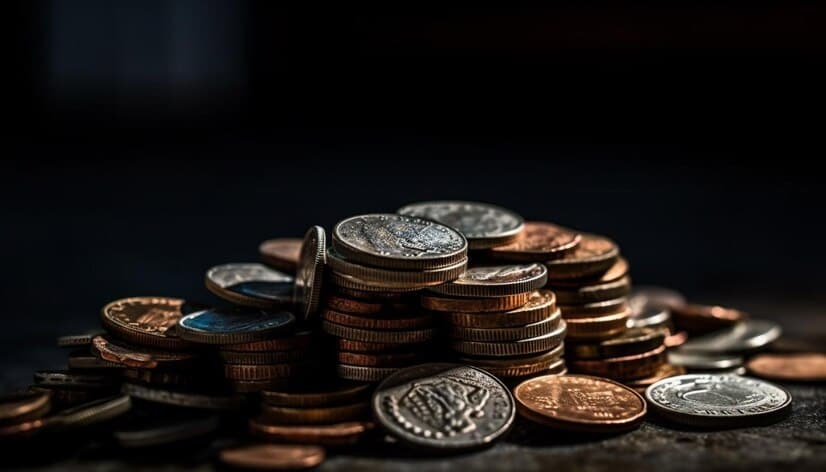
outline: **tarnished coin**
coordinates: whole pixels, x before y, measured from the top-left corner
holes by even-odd
[[[299,238],[277,238],[264,241],[259,246],[259,252],[264,263],[278,270],[288,273],[295,273],[298,266],[303,239]]]
[[[792,397],[786,390],[764,381],[735,375],[687,374],[664,379],[648,387],[645,396],[651,406],[661,415],[669,420],[694,426],[713,427],[738,427],[773,422],[783,417],[790,409]]]
[[[631,379],[647,377],[653,375],[661,365],[666,362],[666,346],[660,346],[652,350],[638,354],[616,357],[586,360],[574,359],[567,362],[569,369],[581,373],[615,379]]]
[[[354,403],[366,397],[370,392],[371,384],[342,381],[332,386],[322,389],[315,390],[275,391],[261,391],[261,401],[273,406],[292,407],[326,407]]]
[[[0,425],[15,423],[20,423],[37,419],[42,417],[49,412],[51,405],[51,393],[47,391],[27,391],[0,396]]]
[[[670,307],[672,320],[677,329],[686,331],[691,335],[707,333],[732,326],[749,318],[747,313],[734,309],[717,306],[711,306],[691,304]]]
[[[406,270],[434,269],[457,263],[467,257],[468,244],[464,236],[454,229],[430,220],[393,214],[369,214],[351,217],[340,222],[334,227],[332,240],[334,248],[344,257],[354,262],[373,266]]]
[[[609,239],[601,236],[582,233],[580,242],[573,251],[560,258],[544,262],[548,268],[548,280],[560,280],[590,277],[608,271],[615,263],[619,255],[619,250],[616,244]]]
[[[629,430],[639,425],[646,413],[646,404],[643,398],[632,389],[611,380],[595,377],[576,375],[548,375],[527,380],[513,388],[519,414],[532,421],[558,429],[589,432],[612,432]]]
[[[366,421],[354,421],[323,425],[314,425],[310,426],[300,425],[271,425],[252,419],[250,423],[250,431],[255,436],[269,441],[302,444],[309,444],[325,446],[341,446],[355,444],[366,434],[374,428],[374,423]]]
[[[212,267],[207,272],[205,278],[206,288],[219,297],[238,305],[261,308],[288,307],[293,301],[293,294],[296,280],[291,276],[258,263],[230,263]]]
[[[470,328],[459,326],[452,326],[449,330],[449,336],[456,339],[460,339],[470,341],[491,342],[514,341],[543,336],[552,332],[558,326],[561,316],[557,310],[556,316],[552,316],[540,321],[520,326],[496,328]]]
[[[421,303],[423,307],[429,310],[437,311],[471,313],[478,313],[499,312],[511,310],[524,306],[528,301],[532,293],[525,292],[513,295],[496,297],[478,298],[470,298],[452,297],[426,293],[421,296]]]
[[[342,379],[364,382],[377,382],[382,380],[399,370],[397,367],[384,367],[362,366],[358,366],[346,364],[336,364],[336,374]]]
[[[346,339],[371,343],[391,343],[398,344],[421,343],[429,340],[433,338],[435,331],[433,328],[428,328],[412,330],[373,330],[353,328],[324,320],[322,324],[322,330],[327,333],[334,336]]]
[[[443,314],[444,318],[452,325],[459,327],[474,328],[503,328],[521,326],[541,321],[557,315],[559,311],[556,307],[554,292],[548,290],[538,290],[530,293],[527,303],[515,309],[501,312],[474,313],[448,312]]]
[[[372,406],[374,417],[383,428],[399,440],[412,445],[441,450],[462,450],[482,447],[488,445],[504,434],[512,425],[515,415],[515,404],[510,392],[504,384],[489,373],[477,368],[455,364],[432,363],[402,369],[384,380],[373,395]]]
[[[504,245],[497,246],[490,249],[490,255],[494,257],[514,261],[541,262],[561,257],[565,254],[574,250],[581,238],[579,234],[550,223],[540,222],[526,222],[523,229],[514,242]]]
[[[313,339],[313,334],[309,331],[300,331],[285,337],[269,339],[244,343],[224,345],[220,346],[221,350],[244,352],[281,351],[286,351],[307,348],[311,343]]]
[[[214,410],[235,410],[240,408],[243,404],[243,398],[236,396],[227,396],[209,395],[197,393],[184,392],[140,385],[129,383],[124,383],[122,387],[123,393],[132,397],[151,402],[189,408],[196,408]]]
[[[233,307],[204,310],[190,314],[180,319],[178,325],[178,333],[181,338],[197,343],[226,345],[244,343],[263,340],[288,333],[292,330],[296,319],[290,312],[270,312],[253,308]]]
[[[510,243],[518,237],[524,228],[524,221],[522,217],[511,211],[491,204],[461,201],[431,201],[406,205],[398,210],[398,214],[413,216],[433,220],[458,230],[467,238],[470,249],[483,249]]]
[[[780,325],[771,321],[751,319],[743,321],[723,330],[719,330],[705,335],[688,339],[680,348],[684,351],[712,353],[731,352],[751,352],[766,346],[777,339],[782,332]]]
[[[626,296],[630,291],[631,283],[629,277],[623,277],[617,280],[609,282],[592,285],[582,285],[575,288],[570,288],[562,287],[551,284],[547,287],[554,291],[560,304],[571,305],[590,303],[615,299]]]
[[[456,351],[463,354],[473,356],[494,356],[498,357],[509,356],[523,356],[550,350],[558,346],[562,341],[565,336],[566,330],[566,322],[560,320],[558,326],[551,332],[545,335],[533,338],[504,342],[480,342],[460,340],[452,340],[450,344],[451,348]]]
[[[327,407],[305,407],[299,408],[275,406],[265,404],[261,404],[260,419],[270,423],[279,424],[289,424],[310,425],[329,424],[364,419],[368,416],[369,406],[367,402]]]
[[[287,445],[259,444],[236,447],[222,450],[219,455],[220,460],[226,465],[237,468],[261,470],[290,470],[307,469],[315,467],[322,463],[325,458],[325,452],[323,448],[317,446],[301,445]]]
[[[430,291],[446,295],[462,297],[496,297],[531,292],[544,286],[547,280],[547,270],[544,265],[535,263],[494,266],[486,266],[469,268],[455,280],[427,289]]]
[[[675,349],[668,352],[668,362],[673,365],[683,367],[690,371],[716,371],[735,368],[742,366],[743,362],[743,358],[739,355],[706,353],[696,353],[684,351],[681,349]]]
[[[136,368],[152,369],[161,366],[165,367],[185,365],[192,362],[197,357],[192,353],[182,352],[153,350],[144,348],[130,347],[116,343],[102,336],[96,336],[92,341],[92,351],[102,359],[120,365]]]
[[[596,342],[569,342],[567,346],[568,357],[582,359],[591,359],[611,357],[619,357],[647,352],[663,345],[667,332],[663,330],[644,328],[632,328],[625,331],[619,336]]]
[[[323,228],[319,226],[314,226],[306,232],[303,242],[296,274],[293,299],[300,317],[304,320],[308,320],[317,312],[320,300],[325,263],[326,245],[326,234]]]
[[[685,297],[680,293],[672,289],[653,286],[635,286],[629,298],[629,301],[635,317],[647,307],[663,309],[669,310],[673,307],[678,307],[686,304]]]
[[[136,429],[114,431],[113,435],[120,446],[126,448],[140,448],[166,445],[184,441],[207,435],[216,431],[220,425],[220,417],[215,414],[203,417],[189,418],[180,418],[176,417],[171,419],[161,418],[157,421],[150,421],[151,425]]]
[[[791,353],[789,354],[760,354],[749,360],[746,366],[749,372],[760,377],[782,381],[807,382],[826,382],[826,354],[818,353]]]
[[[574,305],[566,305],[560,304],[559,307],[564,318],[585,318],[618,313],[627,310],[629,306],[625,297],[620,297],[615,299]]]
[[[679,331],[669,335],[665,338],[664,343],[668,348],[674,348],[678,347],[682,345],[687,341],[688,337],[687,333],[684,331]],[[659,329],[664,329],[663,327]],[[671,332],[669,329],[669,333]]]
[[[189,343],[177,337],[175,328],[179,319],[184,315],[183,308],[185,301],[181,299],[162,297],[134,297],[113,301],[102,308],[102,325],[115,336],[135,344],[171,350],[181,350],[191,346]]]
[[[90,347],[92,342],[92,338],[106,333],[102,331],[94,331],[89,333],[72,335],[62,336],[57,338],[57,347],[68,347],[72,348],[79,347]]]
[[[619,313],[611,314],[588,318],[565,318],[568,325],[568,336],[572,339],[592,340],[593,339],[605,339],[623,333],[627,328],[627,320],[630,313],[630,309]]]

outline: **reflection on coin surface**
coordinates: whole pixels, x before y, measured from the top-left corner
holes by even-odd
[[[291,276],[258,263],[229,263],[210,268],[206,274],[206,287],[214,294],[236,304],[255,307],[266,308],[276,305],[286,305],[292,303],[295,279]]]
[[[433,220],[456,229],[466,237],[471,249],[481,249],[508,243],[518,237],[524,226],[523,218],[514,212],[497,206],[484,203],[457,201],[432,201],[406,205],[398,210],[399,214],[418,217]]]
[[[398,439],[412,445],[443,450],[469,449],[485,446],[504,434],[511,427],[515,414],[515,403],[509,391],[497,378],[482,370],[457,364],[434,363],[415,366],[403,369],[386,378],[379,386],[374,394],[372,402],[374,415],[381,426]]]
[[[204,310],[185,316],[179,322],[178,330],[181,337],[194,342],[213,344],[236,344],[264,340],[280,333],[286,332],[292,329],[295,319],[290,312],[270,312],[258,309],[237,307]]]
[[[646,390],[646,400],[663,416],[673,421],[698,426],[711,426],[730,427],[745,426],[765,421],[775,420],[788,410],[791,404],[791,395],[783,389],[767,382],[751,378],[731,375],[697,374],[689,374],[668,378],[655,383]]]
[[[680,348],[685,351],[714,353],[727,352],[746,352],[758,349],[767,345],[779,338],[782,330],[778,324],[770,321],[753,319],[740,322],[729,328],[717,331],[698,337],[689,338]]]
[[[264,262],[268,265],[278,270],[284,271],[288,273],[295,273],[300,256],[301,247],[303,240],[302,238],[277,238],[262,242],[259,247],[259,252]]]
[[[541,222],[526,222],[524,229],[512,243],[491,248],[491,255],[502,259],[541,262],[559,257],[574,250],[581,238],[579,234],[549,223]]]
[[[520,414],[530,420],[553,427],[578,431],[599,432],[612,432],[630,429],[639,424],[646,412],[646,404],[642,397],[632,389],[611,380],[595,377],[575,375],[549,375],[526,380],[514,388],[514,393]]]
[[[322,463],[325,457],[324,449],[317,446],[260,444],[243,446],[221,450],[219,457],[222,462],[232,467],[249,469],[266,470],[291,470],[312,468]]]
[[[187,347],[188,343],[176,337],[174,327],[183,315],[182,310],[185,301],[177,298],[159,297],[134,297],[113,301],[102,308],[102,322],[105,328],[115,333],[120,337],[136,344],[151,346],[167,349],[181,349]]]
[[[826,382],[826,354],[818,353],[791,353],[789,354],[761,354],[749,360],[746,367],[752,374],[768,379],[805,382]]]
[[[729,369],[742,366],[743,362],[743,358],[738,355],[691,352],[684,351],[680,348],[669,351],[668,356],[668,362],[676,366],[680,366],[690,370],[700,371]]]
[[[316,313],[320,300],[323,272],[325,263],[326,243],[326,235],[324,229],[319,226],[313,226],[306,233],[302,246],[299,263],[297,269],[294,290],[294,298],[299,316],[306,320]]]
[[[547,270],[544,265],[535,263],[529,264],[520,264],[493,266],[470,267],[457,279],[447,283],[429,288],[430,291],[447,295],[466,297],[490,297],[519,294],[532,291],[544,286],[547,280]]]

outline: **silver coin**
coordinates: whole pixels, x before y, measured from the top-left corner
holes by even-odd
[[[482,447],[489,444],[507,432],[514,420],[516,409],[514,400],[508,388],[491,374],[477,368],[455,364],[434,363],[415,366],[403,369],[387,377],[377,388],[372,399],[373,412],[377,422],[398,439],[411,445],[439,450],[458,450]]]
[[[548,272],[546,266],[542,264],[532,263],[530,264],[518,264],[495,266],[482,266],[469,268],[456,280],[428,288],[429,290],[441,294],[466,297],[488,297],[503,296],[529,292],[545,286]]]
[[[237,304],[262,308],[267,308],[275,306],[283,306],[291,304],[293,300],[294,285],[295,279],[291,276],[258,263],[229,263],[210,268],[206,274],[206,286],[211,292],[220,297]]]
[[[504,244],[513,241],[524,228],[524,219],[514,212],[494,205],[483,203],[459,201],[432,201],[407,205],[399,209],[396,213],[428,219],[447,225],[460,231],[468,240],[470,249],[482,249]]]
[[[671,327],[671,320],[670,309],[651,306],[644,306],[640,309],[636,309],[632,308],[632,313],[627,322],[628,328],[640,328]]]
[[[686,352],[681,349],[668,351],[668,362],[673,365],[683,367],[688,370],[697,371],[716,371],[735,368],[739,367],[743,365],[744,359],[740,356],[736,355],[705,353]]]
[[[320,299],[326,251],[326,235],[324,229],[319,226],[314,226],[306,232],[302,245],[296,275],[294,287],[294,301],[297,307],[297,314],[305,320],[309,319],[317,311]]]
[[[680,293],[674,290],[666,288],[654,286],[638,286],[633,289],[629,299],[629,303],[634,314],[642,311],[647,307],[666,309],[676,306],[683,306],[686,302],[685,297]]]
[[[701,336],[689,339],[680,348],[685,351],[709,353],[732,352],[751,352],[766,346],[780,337],[783,329],[776,323],[770,321],[753,319],[740,322],[733,326]]]
[[[688,374],[663,379],[648,387],[644,396],[659,414],[673,421],[696,426],[719,427],[737,427],[776,420],[788,411],[792,400],[791,396],[786,390],[767,382],[747,377],[732,375],[698,374]]]

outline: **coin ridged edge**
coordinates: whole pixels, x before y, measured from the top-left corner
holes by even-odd
[[[378,268],[357,264],[342,258],[332,247],[327,250],[327,262],[331,270],[337,273],[351,276],[360,279],[366,284],[371,284],[381,286],[398,286],[413,285],[417,286],[436,285],[458,278],[466,269],[468,260],[465,258],[454,264],[437,269],[419,270],[395,270]]]
[[[466,355],[489,356],[515,356],[532,354],[553,349],[563,340],[566,330],[566,324],[564,320],[560,320],[559,326],[552,332],[544,336],[517,341],[503,342],[483,342],[455,340],[450,343],[451,348],[456,351]]]
[[[327,333],[337,337],[359,341],[377,343],[411,344],[424,342],[431,340],[434,336],[435,330],[431,328],[416,330],[370,330],[354,328],[337,324],[324,320],[322,323],[322,330]]]
[[[494,342],[514,341],[522,339],[533,338],[548,334],[556,328],[561,317],[557,309],[556,316],[551,316],[546,319],[520,326],[513,327],[493,328],[470,328],[458,326],[450,326],[449,331],[450,337],[469,341]]]
[[[357,366],[342,364],[338,364],[336,367],[337,374],[340,378],[359,381],[370,382],[376,382],[380,381],[399,370],[399,368],[391,367],[373,367]]]
[[[541,274],[526,280],[522,280],[514,282],[485,284],[479,283],[463,283],[459,281],[448,282],[444,284],[427,288],[428,291],[444,295],[469,298],[478,297],[482,298],[507,296],[533,292],[533,291],[545,286],[547,281],[547,268],[541,264],[535,263],[537,267],[541,268]]]
[[[427,294],[423,294],[421,298],[421,303],[424,308],[435,311],[452,312],[495,312],[508,311],[523,306],[529,300],[530,292],[498,297],[466,298],[458,298]]]

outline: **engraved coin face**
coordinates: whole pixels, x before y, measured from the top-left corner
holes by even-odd
[[[133,343],[169,349],[180,349],[186,347],[186,343],[177,337],[175,326],[185,312],[186,303],[183,299],[164,297],[132,297],[113,301],[102,308],[102,323],[106,329],[115,332],[121,337]]]
[[[411,204],[398,209],[399,214],[418,217],[433,220],[456,229],[462,233],[468,240],[471,249],[481,249],[508,243],[515,240],[524,227],[524,221],[522,217],[512,211],[493,205],[482,203],[458,201],[434,201]]]
[[[203,310],[186,316],[179,321],[178,330],[181,337],[190,341],[211,344],[230,344],[250,342],[269,338],[276,334],[287,331],[293,327],[295,319],[291,313],[285,312],[271,312],[251,308],[234,307]]]
[[[294,285],[294,301],[297,307],[298,314],[306,320],[316,313],[320,300],[322,279],[325,262],[326,244],[326,237],[324,229],[319,226],[314,226],[307,231],[303,242]]]
[[[459,232],[442,224],[418,218],[392,214],[369,214],[352,217],[339,222],[335,227],[333,233],[333,245],[345,257],[365,264],[391,268],[412,269],[436,268],[458,262],[466,258],[467,242]]]
[[[294,289],[294,277],[258,263],[230,263],[213,267],[208,270],[206,276],[206,284],[208,289],[218,296],[238,304],[251,306],[268,307],[274,305],[285,305],[291,303]]]
[[[513,422],[515,415],[515,404],[509,390],[497,379],[483,370],[457,364],[434,363],[419,365],[403,369],[386,378],[379,386],[373,396],[372,403],[374,415],[381,426],[401,441],[417,446],[445,450],[472,449],[489,444],[507,431]]]
[[[533,421],[562,429],[599,432],[609,432],[630,429],[639,424],[646,412],[646,404],[642,397],[630,388],[610,380],[596,377],[573,375],[562,376],[548,375],[527,380],[514,388],[514,394],[521,415]]]
[[[547,269],[544,265],[536,263],[493,266],[484,266],[468,268],[458,279],[429,289],[434,292],[448,295],[472,297],[498,296],[529,292],[544,286],[547,281]]]
[[[659,413],[674,421],[694,425],[705,425],[736,426],[750,424],[754,422],[776,418],[791,406],[791,395],[783,389],[767,382],[751,378],[733,375],[695,374],[688,374],[668,378],[655,383],[646,390],[646,399]]]

